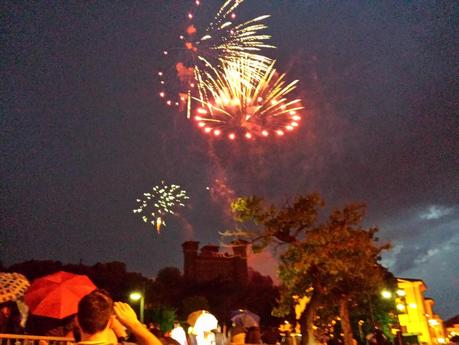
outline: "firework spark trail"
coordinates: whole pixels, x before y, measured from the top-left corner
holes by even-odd
[[[227,0],[220,8],[217,13],[214,19],[214,22],[213,22],[208,26],[214,26],[214,23],[219,23],[227,16],[237,8],[244,0]]]
[[[198,85],[205,94],[206,86],[205,80],[208,74],[208,69],[220,69],[224,64],[235,63],[240,60],[244,60],[246,64],[246,68],[256,71],[268,68],[273,59],[258,53],[262,48],[276,48],[272,45],[266,44],[265,41],[270,39],[271,35],[259,34],[260,31],[268,28],[266,24],[258,23],[271,16],[263,15],[235,26],[229,21],[226,22],[214,32],[212,34],[208,33],[204,36],[195,45],[200,47],[196,49],[198,55],[197,60],[202,62],[202,65],[196,64],[195,69],[195,73],[199,75]],[[207,29],[207,33],[212,29]]]
[[[211,174],[211,178],[212,182],[209,187],[205,188],[210,192],[211,201],[221,204],[225,216],[228,220],[232,220],[232,214],[230,204],[236,196],[235,192],[230,185],[228,177],[225,169],[222,164],[222,159],[218,156],[216,152],[213,144],[209,141],[209,148],[208,153],[210,160],[212,163]]]
[[[194,234],[194,230],[192,225],[186,218],[181,215],[177,213],[175,214],[177,218],[180,222],[181,222],[185,237],[186,240],[193,240]]]
[[[261,34],[258,32],[268,28],[265,24],[259,22],[270,17],[269,15],[263,15],[245,22],[236,26],[232,26],[232,22],[227,22],[223,25],[211,35],[207,34],[200,39],[196,44],[203,45],[203,42],[207,45],[206,49],[217,52],[217,58],[224,60],[230,58],[243,56],[249,59],[253,57],[254,60],[268,61],[272,60],[266,56],[253,53],[259,51],[263,48],[275,48],[275,46],[264,43],[272,37],[266,34]],[[211,40],[209,43],[204,42]]]
[[[160,233],[161,227],[166,225],[164,218],[167,214],[174,215],[177,208],[181,207],[185,207],[185,201],[189,199],[185,190],[182,190],[180,186],[175,184],[167,185],[162,180],[161,185],[154,186],[150,193],[143,193],[144,199],[137,199],[138,208],[133,209],[133,213],[137,213],[142,216],[142,219],[145,223],[149,223],[155,226],[157,232]]]
[[[289,83],[285,82],[285,74],[279,75],[274,67],[274,62],[265,70],[255,70],[248,66],[247,60],[241,59],[233,62],[224,63],[222,72],[214,68],[211,73],[207,72],[207,82],[205,87],[209,94],[208,100],[196,99],[202,105],[197,110],[196,121],[205,133],[212,134],[217,137],[224,134],[230,139],[235,139],[237,135],[244,135],[248,140],[257,137],[266,137],[272,134],[282,136],[298,127],[301,116],[296,112],[304,108],[300,99],[288,100],[287,95],[294,90],[298,81],[296,80]]]

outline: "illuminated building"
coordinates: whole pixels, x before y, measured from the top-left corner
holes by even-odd
[[[398,278],[397,281],[398,289],[396,292],[396,306],[398,313],[398,318],[402,333],[402,335],[406,342],[421,344],[423,343],[432,344],[441,344],[446,343],[446,339],[442,320],[438,315],[434,313],[432,308],[434,304],[433,299],[423,297],[427,288],[426,284],[421,280],[414,279]]]
[[[242,241],[236,242],[232,244],[232,253],[223,253],[219,252],[219,246],[215,245],[207,245],[203,247],[198,252],[199,246],[199,242],[193,241],[187,241],[182,244],[184,257],[184,275],[185,279],[197,282],[203,282],[210,281],[215,279],[224,280],[246,284],[248,280],[247,255],[247,243]]]
[[[459,315],[456,315],[456,316],[450,319],[445,322],[445,326],[448,337],[450,339],[454,337],[459,337]]]

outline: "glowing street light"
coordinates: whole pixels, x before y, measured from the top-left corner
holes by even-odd
[[[382,290],[381,292],[381,296],[385,299],[389,299],[392,298],[392,293],[390,291],[386,290]]]
[[[143,324],[144,320],[144,296],[142,293],[138,292],[132,292],[129,297],[130,300],[135,302],[140,301],[140,320]]]

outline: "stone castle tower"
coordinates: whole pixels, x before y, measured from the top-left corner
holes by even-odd
[[[199,242],[195,241],[187,241],[182,244],[184,259],[184,275],[185,279],[197,282],[203,282],[215,279],[227,280],[244,284],[246,284],[248,280],[247,255],[247,242],[243,241],[232,242],[233,254],[223,253],[219,253],[219,245],[206,245],[199,250]]]

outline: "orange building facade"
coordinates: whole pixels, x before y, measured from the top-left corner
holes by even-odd
[[[450,340],[454,338],[454,341],[455,339],[457,344],[457,339],[459,336],[459,314],[454,317],[450,319],[445,322],[445,326],[447,335]]]
[[[412,339],[404,342],[407,343],[417,339],[416,344],[445,344],[447,341],[443,321],[438,314],[435,314],[433,310],[434,303],[433,299],[424,297],[424,293],[427,289],[426,285],[422,280],[398,278],[397,283],[398,288],[396,292],[396,306],[398,313],[398,319],[402,334],[404,339]]]

